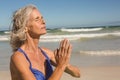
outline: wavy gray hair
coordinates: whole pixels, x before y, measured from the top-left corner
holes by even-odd
[[[34,9],[37,9],[35,6],[30,4],[31,5],[28,5],[17,10],[13,13],[12,24],[12,26],[10,38],[10,44],[13,50],[13,53],[15,51],[25,42],[26,38],[25,27],[26,27],[28,23],[29,17],[31,13]]]

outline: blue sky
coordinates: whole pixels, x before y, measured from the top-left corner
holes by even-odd
[[[36,5],[42,14],[46,22],[46,24],[48,28],[55,27],[75,27],[92,26],[109,25],[120,25],[120,0],[0,0],[0,13],[1,11],[0,20],[0,28],[8,28],[8,27],[10,24],[12,13],[19,8],[24,6],[28,4],[32,4]]]

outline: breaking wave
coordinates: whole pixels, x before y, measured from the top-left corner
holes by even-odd
[[[87,28],[81,29],[83,28],[79,29],[68,29],[62,28],[61,31],[72,32],[85,32],[94,31],[98,31],[104,29],[102,28]]]
[[[114,36],[118,36],[119,38],[120,34],[120,27],[106,27],[108,28],[102,27],[93,27],[87,28],[89,27],[83,28],[76,28],[72,27],[74,28],[61,28],[47,29],[48,33],[45,35],[41,36],[40,41],[43,42],[53,42],[60,41],[65,38],[69,39],[70,40],[77,40],[83,38],[92,38],[99,37]],[[9,36],[10,32],[7,30],[5,31],[0,31],[0,41],[4,41],[9,40]]]
[[[70,40],[77,40],[83,38],[88,38],[101,37],[112,35],[113,36],[120,36],[120,32],[116,32],[112,33],[97,33],[83,34],[78,33],[80,34],[72,34],[68,35],[70,34],[64,35],[66,34],[62,35],[52,35],[50,34],[41,36],[41,37],[40,41],[45,42],[53,42],[60,41],[65,38],[66,38]],[[9,40],[9,35],[0,35],[0,41],[4,41]]]
[[[120,57],[120,50],[103,50],[101,51],[80,51],[80,54],[85,54],[95,56],[93,55],[102,56],[114,56],[119,55]]]
[[[83,38],[88,38],[101,37],[112,35],[113,36],[120,36],[120,32],[115,32],[117,33],[102,33],[96,34],[98,33],[94,34],[78,34],[64,35],[45,35],[41,37],[41,41],[46,42],[52,42],[59,41],[65,38],[69,39],[70,40],[77,40]]]

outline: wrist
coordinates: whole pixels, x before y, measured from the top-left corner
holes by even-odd
[[[64,71],[66,69],[67,65],[58,65],[57,68],[59,68],[59,69]]]

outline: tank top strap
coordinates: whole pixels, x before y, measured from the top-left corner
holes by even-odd
[[[24,54],[24,55],[30,64],[30,68],[32,68],[32,64],[31,64],[30,60],[25,52],[20,48],[19,47],[18,51]]]
[[[48,61],[50,61],[49,57],[48,56],[45,52],[46,51],[43,51],[39,46],[39,48]]]
[[[51,64],[50,59],[46,53],[44,52],[46,51],[44,51],[39,47],[41,51],[46,58],[46,68],[47,66],[46,71],[46,80],[48,80],[48,79],[52,74],[53,73],[53,69]]]

